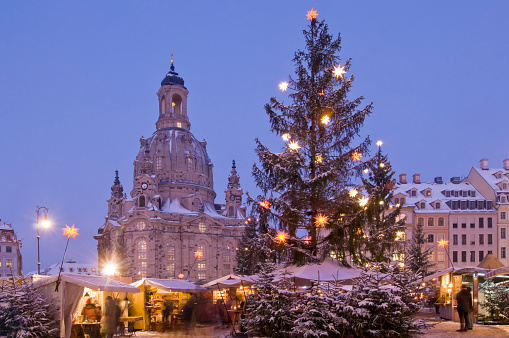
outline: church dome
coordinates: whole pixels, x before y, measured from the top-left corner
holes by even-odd
[[[170,69],[170,71],[166,74],[165,78],[161,81],[161,86],[170,85],[179,85],[185,88],[183,78],[179,76],[179,75],[175,70],[173,63],[172,62]]]
[[[135,161],[135,178],[143,174],[155,177],[161,197],[183,198],[193,194],[200,195],[201,203],[206,202],[213,203],[215,196],[213,189],[213,181],[212,164],[207,153],[205,141],[199,141],[187,130],[180,128],[175,127],[158,130],[149,138],[140,140],[140,149]]]

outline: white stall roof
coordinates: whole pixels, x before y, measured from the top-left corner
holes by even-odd
[[[231,287],[246,286],[254,285],[255,279],[250,276],[234,274],[230,274],[209,282],[202,286],[206,288],[214,287],[218,284],[221,286]]]
[[[119,281],[114,280],[104,276],[98,276],[80,275],[68,273],[62,273],[60,276],[60,280],[70,283],[89,288],[93,290],[99,291],[116,292],[123,292],[136,293],[140,292],[139,288],[130,285]],[[33,283],[34,287],[38,287],[46,285],[57,281],[59,275],[54,275],[38,280]]]
[[[509,266],[506,266],[493,270],[489,272],[484,276],[487,278],[491,278],[496,276],[505,274],[509,274]]]
[[[150,278],[146,278],[130,284],[133,286],[138,287],[142,285],[148,286],[152,286],[156,288],[162,289],[169,292],[204,292],[207,290],[201,286],[192,283],[184,280],[172,279],[162,279]]]

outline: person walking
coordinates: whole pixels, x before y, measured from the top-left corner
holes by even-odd
[[[463,284],[460,291],[456,294],[457,309],[460,319],[460,329],[456,332],[462,332],[467,331],[466,324],[468,313],[472,308],[472,299],[470,294],[467,290],[467,286]]]
[[[469,330],[473,330],[473,307],[471,307],[466,317],[466,329]],[[471,304],[473,304],[471,298],[472,300],[472,288],[470,287],[466,287],[467,291],[468,291]]]
[[[108,338],[112,338],[115,333],[116,333],[117,329],[117,318],[120,311],[119,310],[112,297],[108,296],[105,302],[105,307],[103,317],[103,324],[101,328],[101,334],[106,334]]]

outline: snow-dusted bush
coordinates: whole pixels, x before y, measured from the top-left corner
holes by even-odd
[[[53,328],[57,322],[53,317],[52,312],[49,305],[38,291],[33,288],[31,284],[24,282],[20,284],[15,283],[4,286],[0,291],[0,333],[5,334],[10,338],[28,338],[43,337],[45,338],[58,336],[58,328]]]

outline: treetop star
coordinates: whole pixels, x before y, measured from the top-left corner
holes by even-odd
[[[307,11],[306,17],[307,15],[307,20],[311,20],[316,19],[319,14],[318,14],[316,10],[312,10],[314,9],[312,7],[311,11]]]
[[[78,232],[79,228],[74,228],[74,225],[71,226],[73,227],[69,227],[67,224],[66,227],[67,228],[62,228],[63,232],[63,235],[67,235],[69,237],[67,238],[72,237],[74,240],[76,236],[79,235]]]

